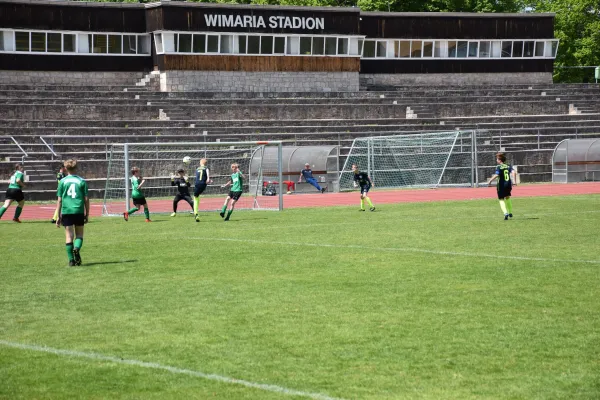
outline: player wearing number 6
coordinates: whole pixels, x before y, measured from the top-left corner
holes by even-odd
[[[497,153],[496,155],[497,167],[494,175],[489,179],[488,184],[489,186],[496,179],[498,179],[497,186],[497,193],[501,209],[504,214],[504,219],[507,220],[513,217],[512,210],[511,192],[513,184],[516,186],[516,174],[511,165],[506,164],[506,157],[504,153]]]
[[[358,211],[365,211],[364,200],[368,200],[367,201],[370,207],[370,211],[375,211],[375,207],[368,196],[368,193],[372,186],[374,186],[370,178],[366,172],[361,172],[357,164],[353,164],[352,169],[354,176],[354,187],[360,186],[361,192],[361,199],[360,203],[361,207]]]
[[[81,260],[80,251],[82,246],[84,233],[84,226],[88,221],[90,206],[88,195],[88,186],[86,181],[82,178],[76,175],[77,160],[67,160],[64,164],[68,175],[64,178],[60,180],[57,191],[57,206],[58,218],[56,222],[58,228],[61,223],[65,227],[66,243],[66,249],[69,262],[69,266],[81,265]]]

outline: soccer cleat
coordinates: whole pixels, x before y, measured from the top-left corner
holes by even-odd
[[[56,222],[56,220],[52,219],[51,222],[53,224],[57,223]]]
[[[70,259],[68,266],[71,267],[76,266],[76,265],[75,261],[71,260]]]
[[[175,217],[177,215],[176,212],[173,212],[171,215],[171,217]]]
[[[321,193],[324,193],[327,189],[327,187],[325,187],[321,189]]]
[[[21,223],[20,219],[18,218],[13,218],[13,221],[17,223]]]
[[[81,258],[79,250],[80,249],[74,248],[73,251],[74,262],[76,266],[80,266],[82,261]]]
[[[371,207],[370,210],[371,212],[375,211],[375,207]]]
[[[513,214],[511,213],[510,213],[507,215],[511,218],[513,218]]]
[[[200,222],[200,219],[198,214],[195,215],[195,220],[196,222]]]
[[[128,221],[129,215],[129,213],[128,212],[124,212],[123,215],[125,221]]]
[[[505,214],[504,219],[504,220],[508,220],[509,218],[509,214]]]
[[[221,212],[218,214],[222,217],[220,218],[224,218],[225,217],[225,213]]]
[[[229,221],[229,217],[225,217],[224,220],[225,221]]]
[[[147,222],[153,222],[149,219],[145,219],[145,222],[149,223]]]
[[[365,209],[361,209],[363,208],[359,209],[359,211],[363,211],[364,213]]]

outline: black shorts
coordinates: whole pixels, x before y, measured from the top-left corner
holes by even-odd
[[[197,197],[203,193],[207,186],[206,184],[197,184],[199,185],[195,185],[194,192],[194,196]]]
[[[174,202],[178,202],[182,200],[184,200],[189,203],[192,203],[192,198],[191,198],[189,193],[185,194],[179,193],[175,195]]]
[[[511,195],[512,185],[508,185],[504,186],[498,187],[497,188],[498,199],[501,199],[512,196]]]
[[[23,200],[24,200],[24,195],[21,189],[10,188],[6,190],[6,195],[5,199],[8,200],[13,200],[19,202]]]
[[[143,197],[137,198],[132,198],[133,205],[135,206],[139,206],[146,205],[147,203],[145,197],[141,196]]]
[[[62,225],[66,227],[75,225],[76,226],[83,226],[85,217],[83,213],[81,214],[63,214],[61,218]]]
[[[361,194],[367,194],[369,191],[371,187],[371,185],[362,185],[360,186],[361,190]]]
[[[231,198],[236,201],[240,198],[243,192],[241,191],[230,191],[228,195]]]

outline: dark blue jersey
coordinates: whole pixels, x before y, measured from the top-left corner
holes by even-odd
[[[303,169],[301,172],[305,180],[312,179],[314,179],[312,174],[312,170],[310,169]]]
[[[513,169],[511,165],[505,164],[499,164],[496,169],[495,174],[498,175],[498,179],[497,186],[500,187],[512,186],[512,182],[510,176],[513,171]]]
[[[354,174],[354,181],[358,183],[361,186],[370,185],[370,181],[367,173],[365,172],[359,172]]]
[[[196,172],[195,181],[195,185],[205,185],[207,184],[208,176],[209,171],[207,167],[203,166],[198,168],[197,168]]]

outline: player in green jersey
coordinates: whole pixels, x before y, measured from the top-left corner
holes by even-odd
[[[62,179],[66,176],[66,170],[64,166],[65,165],[61,165],[58,173],[56,174],[57,184],[58,185]],[[59,209],[55,210],[53,217],[51,221],[52,223],[56,223],[56,222],[58,219],[58,210]]]
[[[6,194],[5,201],[2,207],[0,207],[0,219],[13,201],[17,201],[18,205],[16,208],[13,221],[19,223],[21,222],[19,218],[24,205],[24,197],[22,189],[25,185],[24,180],[24,169],[22,164],[15,164],[15,173],[11,176]]]
[[[220,216],[225,219],[223,221],[228,221],[234,209],[236,203],[242,195],[243,189],[243,175],[239,169],[239,165],[235,163],[231,165],[232,172],[231,179],[226,183],[220,187],[225,188],[231,185],[231,189],[227,197],[220,213]],[[230,205],[230,210],[226,213],[229,203]]]
[[[151,222],[150,218],[149,209],[145,198],[141,190],[141,188],[145,182],[141,175],[138,167],[133,167],[131,171],[132,175],[133,175],[130,179],[132,190],[131,196],[134,207],[130,209],[123,214],[125,221],[128,221],[130,215],[138,211],[141,206],[144,209],[145,219],[146,222]]]
[[[57,208],[58,218],[56,224],[59,228],[61,223],[65,227],[66,243],[66,249],[69,262],[69,266],[81,265],[81,261],[80,251],[83,243],[84,231],[84,225],[88,222],[90,206],[88,194],[88,186],[86,181],[82,178],[76,175],[77,161],[71,159],[64,162],[66,170],[67,176],[60,180],[57,191]]]

